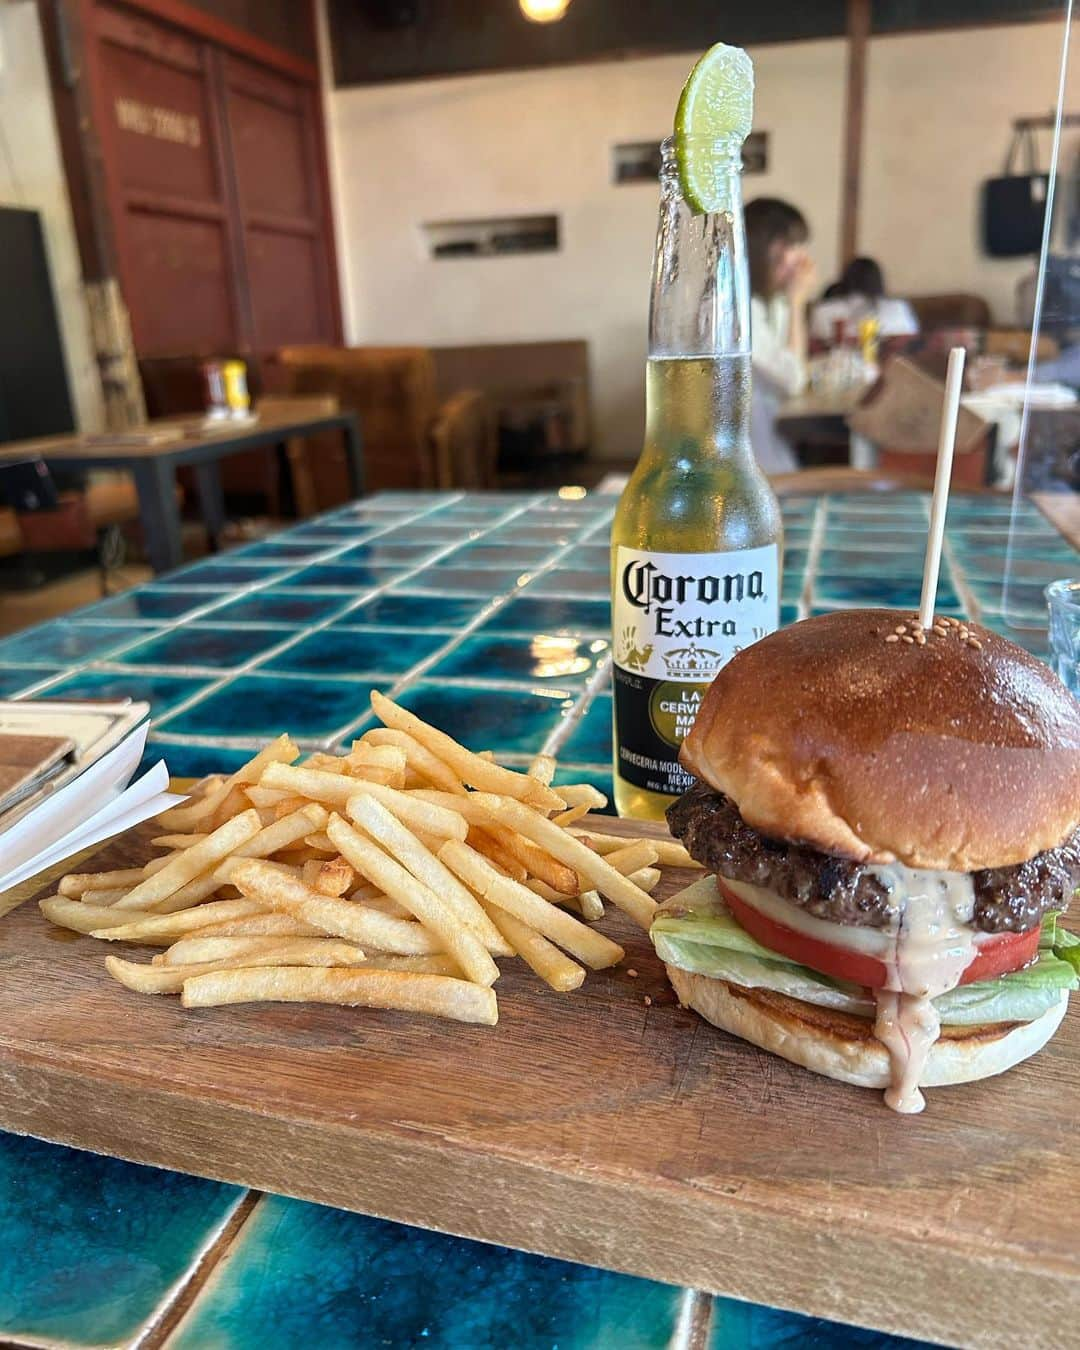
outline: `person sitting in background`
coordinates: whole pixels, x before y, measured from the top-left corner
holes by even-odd
[[[767,473],[789,472],[799,467],[791,447],[776,426],[777,415],[782,402],[803,392],[807,382],[807,350],[806,304],[817,280],[814,264],[806,249],[810,231],[800,210],[777,198],[757,198],[746,204],[745,219],[751,290],[752,399],[751,404],[751,440],[756,459]]]
[[[849,262],[838,281],[828,287],[822,300],[813,309],[811,321],[811,337],[829,344],[834,340],[839,323],[841,337],[850,340],[857,339],[859,324],[866,318],[876,319],[878,326],[878,337],[882,340],[913,337],[919,333],[918,319],[907,301],[887,296],[881,267],[873,258],[859,257]]]

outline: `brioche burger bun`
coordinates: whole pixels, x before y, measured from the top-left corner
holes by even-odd
[[[682,746],[681,762],[697,781],[667,811],[671,831],[711,874],[662,905],[651,933],[679,999],[716,1025],[806,1068],[846,1082],[885,1089],[888,1104],[904,1112],[922,1109],[920,1088],[967,1082],[1002,1072],[1038,1051],[1058,1028],[1080,968],[1080,944],[1059,921],[1080,884],[1080,705],[1048,667],[1011,642],[978,625],[941,617],[926,631],[910,613],[878,609],[841,611],[783,628],[739,653],[718,673]]]

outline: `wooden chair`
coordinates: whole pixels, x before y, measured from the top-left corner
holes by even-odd
[[[439,398],[434,359],[430,349],[420,347],[285,347],[277,355],[287,391],[292,395],[333,394],[341,407],[356,411],[362,425],[365,449],[365,475],[368,491],[390,488],[471,488],[491,486],[492,456],[488,415],[483,411],[484,396],[477,391],[460,391],[444,401]]]

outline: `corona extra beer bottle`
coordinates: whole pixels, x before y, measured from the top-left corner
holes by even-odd
[[[701,141],[687,129],[664,142],[659,220],[652,283],[646,387],[646,428],[643,452],[619,502],[612,528],[615,801],[619,814],[657,819],[691,781],[678,762],[679,747],[715,674],[736,652],[778,627],[782,534],[778,503],[752,452],[749,431],[751,386],[748,275],[741,197],[741,145],[750,124]],[[688,175],[706,180],[697,202],[686,190]]]

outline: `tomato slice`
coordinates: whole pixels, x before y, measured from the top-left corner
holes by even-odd
[[[831,977],[874,989],[884,987],[887,967],[879,958],[805,935],[761,913],[739,897],[718,877],[720,890],[734,918],[754,939],[778,954]],[[994,935],[980,944],[973,959],[961,976],[960,985],[998,977],[1030,964],[1037,957],[1040,928],[1036,927],[1024,933],[1007,932]]]

